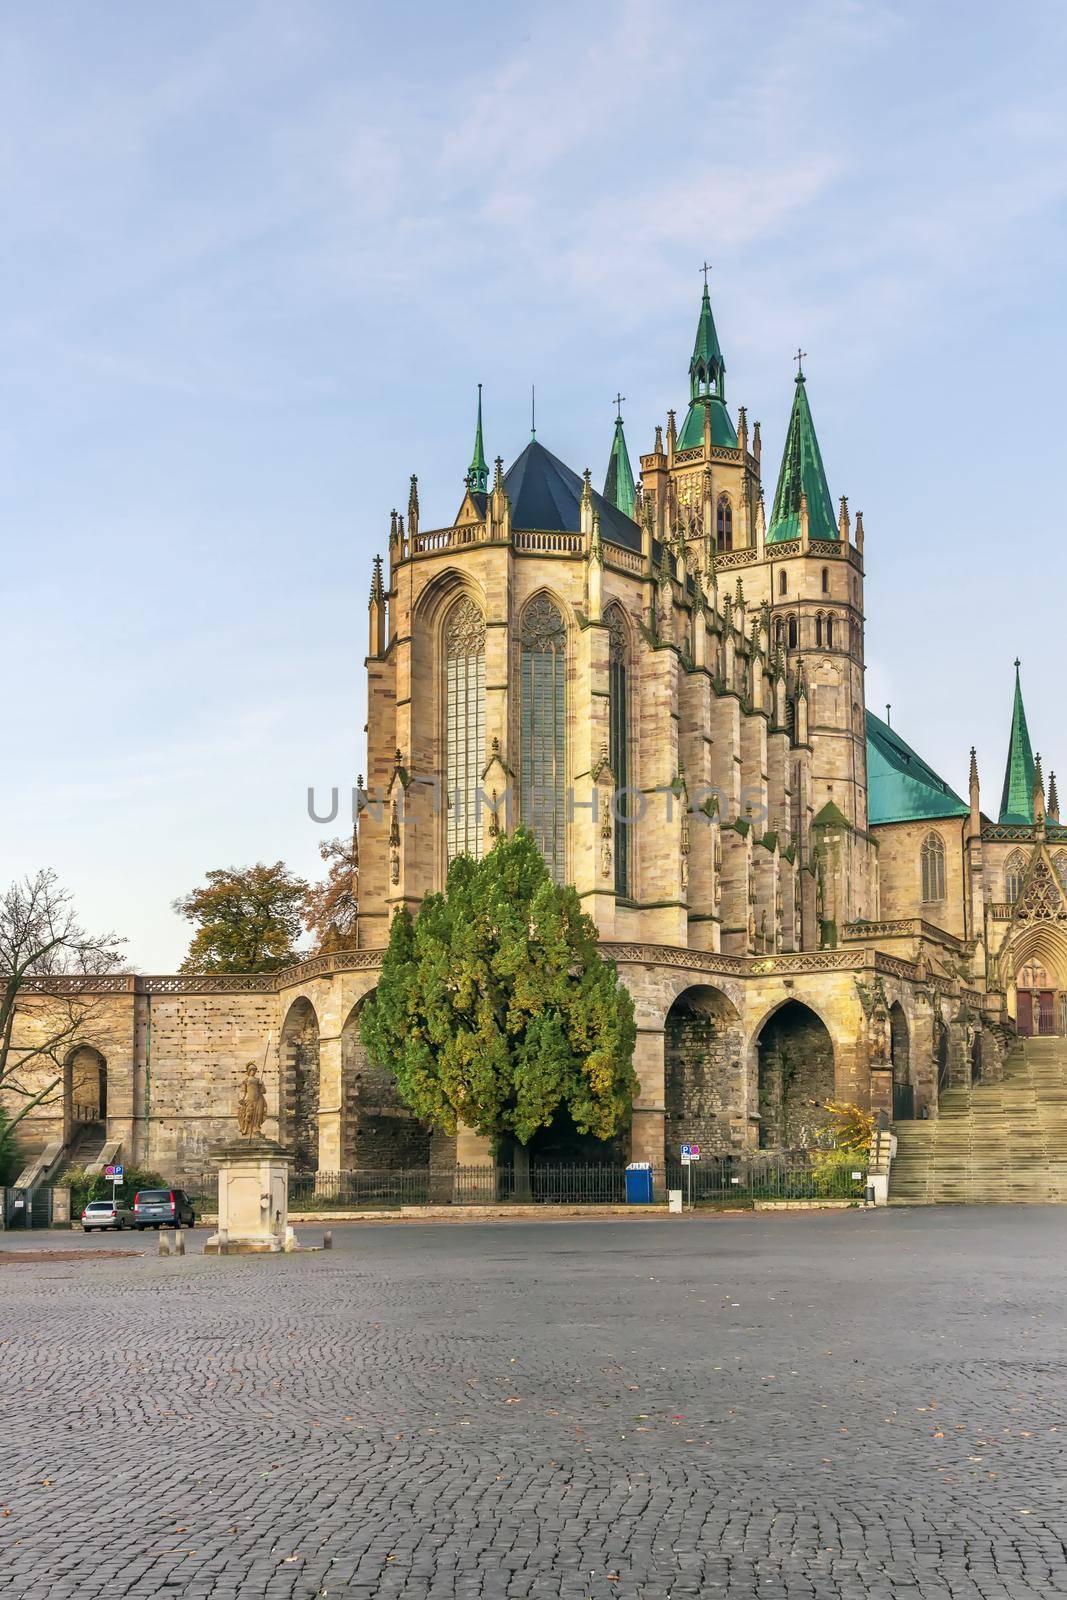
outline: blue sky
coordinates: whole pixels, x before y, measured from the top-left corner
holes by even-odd
[[[528,437],[529,385],[537,383],[539,438],[576,468],[604,474],[620,385],[632,457],[684,396],[705,255],[732,402],[762,420],[770,500],[800,342],[831,491],[866,514],[868,700],[958,788],[965,788],[969,745],[978,745],[985,809],[998,806],[1017,653],[1035,747],[1067,778],[1062,716],[1064,577],[1062,517],[1067,13],[1059,0],[918,4],[871,0],[769,0],[760,7],[668,0],[591,4],[219,3],[38,4],[8,10],[0,53],[0,161],[6,246],[0,259],[0,523],[5,651],[0,878],[49,863],[73,889],[87,922],[124,932],[142,970],[168,971],[182,956],[189,932],[168,907],[211,866],[278,858],[314,874],[321,830],[306,818],[306,786],[347,785],[361,765],[369,563],[417,470],[425,527],[451,519],[469,458],[476,382],[484,382],[488,454],[513,459]]]

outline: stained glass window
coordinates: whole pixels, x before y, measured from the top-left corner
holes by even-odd
[[[628,788],[628,726],[629,638],[627,626],[619,607],[613,605],[605,612],[609,633],[609,669],[610,765],[618,792]],[[616,895],[624,896],[630,893],[629,880],[630,854],[629,849],[628,794],[619,793],[616,800],[614,873]]]
[[[478,794],[485,762],[485,621],[479,609],[469,597],[462,597],[449,609],[444,626],[446,707],[445,750],[447,823],[446,838],[448,860],[462,853],[481,857],[483,833]]]
[[[534,837],[556,882],[564,881],[566,867],[565,828],[565,707],[566,631],[560,611],[546,595],[540,595],[531,600],[523,613],[521,631],[521,750],[520,809],[522,820]]]
[[[1013,851],[1008,857],[1005,863],[1005,898],[1008,903],[1012,904],[1017,901],[1021,893],[1026,867],[1025,857],[1018,851]]]
[[[937,902],[945,899],[945,855],[943,841],[938,833],[931,833],[924,840],[921,851],[922,902]]]

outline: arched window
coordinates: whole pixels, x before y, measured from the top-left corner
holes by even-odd
[[[784,621],[779,617],[774,624],[774,645],[776,650],[784,645]]]
[[[482,853],[483,821],[477,799],[485,762],[485,621],[480,610],[469,597],[462,597],[448,610],[444,623],[445,703],[446,846],[449,861],[461,853],[479,857]]]
[[[796,616],[789,616],[787,626],[787,640],[789,649],[793,649],[797,648],[798,640],[798,624]]]
[[[779,573],[779,579],[778,588],[780,596],[787,594],[787,573],[783,568]]]
[[[1020,896],[1026,869],[1025,857],[1021,851],[1013,851],[1008,857],[1005,863],[1005,900],[1012,905]]]
[[[815,641],[817,647],[821,647],[823,643],[823,617],[822,613],[817,613],[815,621]]]
[[[1067,853],[1061,851],[1056,854],[1053,859],[1053,867],[1061,887],[1067,893]]]
[[[521,630],[521,757],[520,810],[522,821],[534,837],[556,882],[562,882],[565,874],[565,725],[566,630],[559,610],[547,596],[540,595],[531,600],[523,614]]]
[[[832,648],[834,644],[834,618],[832,614],[827,616],[826,621],[826,644],[828,648]]]
[[[717,503],[716,520],[716,546],[719,551],[732,551],[732,508],[729,498],[725,495],[721,495]]]
[[[821,570],[821,586],[823,594],[828,594],[830,586],[829,581],[829,568],[824,566]]]
[[[621,609],[616,605],[611,605],[605,614],[609,632],[609,711],[610,733],[609,760],[618,793],[615,806],[615,829],[614,879],[616,895],[629,895],[629,827],[628,823],[629,745],[628,697],[629,687],[629,634]]]
[[[945,897],[945,854],[943,842],[939,834],[931,832],[924,840],[921,851],[922,901],[928,903],[943,901]]]

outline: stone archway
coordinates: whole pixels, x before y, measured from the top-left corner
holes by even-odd
[[[825,1024],[810,1007],[792,998],[771,1014],[762,1025],[755,1041],[759,1118],[759,1147],[778,1150],[814,1146],[826,1121],[825,1104],[835,1096],[835,1066],[833,1042]]]
[[[293,1153],[293,1165],[295,1173],[310,1173],[318,1171],[318,1126],[320,1075],[318,1018],[310,1001],[302,997],[292,1002],[282,1027],[279,1054],[281,1143]]]
[[[723,992],[708,985],[697,985],[684,990],[673,1002],[665,1022],[665,1138],[667,1158],[677,1160],[681,1143],[697,1143],[709,1153],[723,1153],[744,1147],[747,1122],[747,1109],[743,1067],[743,1032],[738,1010]]]
[[[893,1086],[893,1104],[892,1117],[894,1122],[913,1119],[915,1115],[914,1088],[911,1075],[910,1040],[907,1018],[902,1005],[896,1000],[889,1009],[890,1045]]]
[[[80,1046],[73,1050],[67,1058],[64,1073],[64,1094],[66,1118],[72,1130],[86,1124],[107,1123],[107,1063],[100,1051],[90,1046]]]
[[[361,1040],[359,1018],[369,994],[353,1005],[341,1032],[342,1107],[342,1166],[347,1170],[374,1171],[424,1170],[430,1166],[431,1134],[429,1130],[402,1101],[393,1075],[371,1061]]]

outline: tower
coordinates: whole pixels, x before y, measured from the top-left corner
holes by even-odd
[[[1021,689],[1020,674],[1020,661],[1016,658],[1013,706],[1007,758],[999,819],[1000,825],[1031,825],[1034,820],[1034,796],[1035,766]]]
[[[604,486],[604,498],[614,504],[628,517],[633,517],[635,504],[635,485],[626,443],[621,412],[622,395],[616,395],[617,410],[613,441]]]

